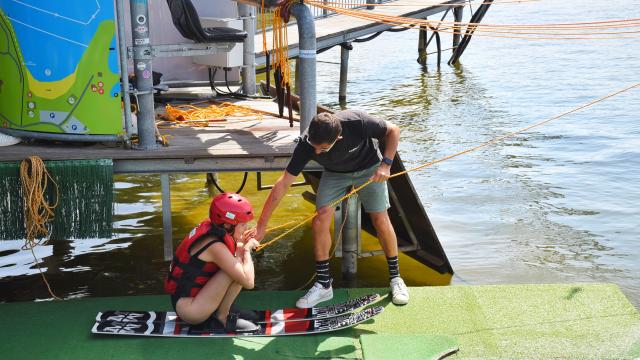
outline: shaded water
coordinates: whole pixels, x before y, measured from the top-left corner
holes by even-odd
[[[505,283],[602,282],[618,284],[636,306],[640,306],[640,250],[639,239],[640,204],[640,90],[636,89],[508,140],[412,174],[414,184],[456,273],[452,283],[484,284]],[[448,155],[560,113],[640,81],[640,45],[636,40],[566,41],[531,41],[474,37],[459,67],[437,66],[432,55],[425,70],[416,63],[417,31],[386,33],[371,42],[356,44],[350,55],[348,107],[362,109],[400,125],[403,130],[400,151],[408,168]],[[116,226],[114,239],[59,241],[36,250],[54,290],[60,297],[159,294],[167,263],[163,261],[159,177],[120,175],[116,176]],[[538,1],[519,4],[508,3],[492,5],[484,21],[488,23],[554,23],[640,17],[640,11],[634,2]],[[313,273],[309,226],[294,232],[257,261],[258,289],[294,289],[303,285]],[[0,241],[0,301],[11,301],[49,298],[29,252],[19,250],[22,241]],[[173,232],[176,242],[206,215],[210,194],[203,175],[179,174],[172,176]],[[318,64],[318,101],[337,109],[338,65],[322,62]],[[305,189],[296,187],[287,197],[269,225],[304,219],[313,209],[300,195]],[[380,256],[360,260],[358,286],[384,286],[387,280],[384,259]],[[410,285],[430,284],[423,268],[407,258],[401,258],[401,271]],[[260,206],[268,193],[256,191],[253,173],[243,193]],[[235,190],[241,182],[241,174],[221,174],[223,187]],[[339,50],[333,49],[318,56],[320,61],[339,62]],[[265,182],[273,182],[279,174],[270,174]],[[334,263],[334,274],[339,278],[338,262]],[[445,36],[442,44],[450,44],[450,38]]]

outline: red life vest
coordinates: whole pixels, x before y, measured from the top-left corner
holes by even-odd
[[[221,240],[218,238],[209,242],[191,256],[190,252],[192,247],[201,237],[214,234],[210,233],[214,226],[208,218],[202,222],[187,235],[185,237],[178,247],[171,263],[164,287],[166,293],[180,297],[194,297],[206,283],[219,269],[216,263],[199,260],[198,256],[213,244]],[[232,254],[235,254],[236,246],[234,239],[225,231],[223,238],[224,243]]]

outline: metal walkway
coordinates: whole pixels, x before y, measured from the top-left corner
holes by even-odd
[[[317,52],[328,48],[366,36],[391,29],[392,26],[362,19],[343,15],[337,15],[320,18],[316,18],[315,23],[316,32]],[[451,4],[464,4],[465,0],[456,0],[442,1],[440,5],[431,5],[427,7],[405,0],[399,0],[391,3],[398,6],[379,6],[372,10],[365,10],[374,13],[423,19],[453,8]],[[289,57],[294,58],[298,57],[298,31],[296,25],[291,23],[288,27],[288,51]],[[257,66],[265,66],[265,56],[262,48],[263,36],[260,32],[255,35],[256,50],[255,54]],[[266,35],[268,48],[272,47],[272,30],[267,30]]]

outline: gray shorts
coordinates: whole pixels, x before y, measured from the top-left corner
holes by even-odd
[[[331,204],[345,195],[351,186],[357,187],[368,181],[375,172],[379,165],[377,165],[365,170],[349,173],[338,173],[325,170],[322,175],[316,197],[316,209],[326,206]],[[368,213],[385,211],[390,207],[386,181],[384,182],[373,182],[361,189],[357,194],[364,207],[365,211]]]

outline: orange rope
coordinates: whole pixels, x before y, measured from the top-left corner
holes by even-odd
[[[615,39],[636,38],[640,32],[640,18],[587,22],[544,24],[497,24],[475,23],[455,22],[419,19],[388,15],[369,11],[340,8],[326,5],[322,2],[311,0],[306,2],[313,6],[333,11],[337,13],[394,26],[410,28],[411,27],[427,26],[439,32],[464,35],[466,31],[458,30],[461,26],[470,26],[476,29],[474,35],[501,38],[507,38],[541,40],[574,40],[597,39]],[[630,29],[625,31],[603,31],[614,29]],[[571,30],[578,30],[581,32],[568,32]]]
[[[219,122],[224,121],[228,123],[227,118],[232,117],[253,117],[257,116],[259,121],[262,119],[262,115],[259,111],[243,106],[233,104],[228,102],[224,102],[219,105],[213,104],[207,107],[199,107],[189,104],[173,106],[166,104],[166,115],[162,116],[162,119],[175,123],[175,125],[205,127],[211,122],[217,121]]]
[[[59,197],[57,185],[46,169],[45,165],[42,159],[36,156],[31,156],[21,162],[20,167],[20,174],[23,196],[26,233],[25,243],[22,248],[24,250],[30,250],[34,258],[35,263],[42,278],[50,294],[55,299],[62,300],[54,294],[40,266],[37,258],[35,254],[34,248],[39,245],[46,245],[49,239],[50,233],[49,223],[52,219],[54,215],[53,209],[57,207],[59,201]],[[56,200],[55,204],[51,205],[46,201],[45,196],[46,189],[48,185],[48,179],[54,184],[56,191]]]

